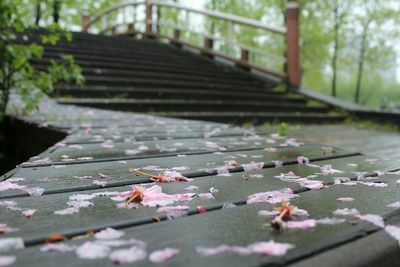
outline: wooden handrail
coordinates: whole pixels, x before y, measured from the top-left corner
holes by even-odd
[[[197,9],[173,3],[166,2],[157,0],[148,0],[149,4],[166,7],[173,8],[185,11],[192,13],[199,14],[231,22],[235,24],[238,24],[251,27],[257,28],[281,35],[285,35],[286,31],[283,29],[276,28],[268,26],[256,20],[251,19],[229,14],[203,9]]]
[[[144,5],[145,3],[145,1],[139,1],[135,2],[120,4],[113,6],[109,8],[90,18],[86,24],[86,28],[83,29],[84,32],[87,32],[89,28],[92,24],[96,22],[101,18],[110,13],[111,13],[116,10],[122,9],[129,6],[135,6]]]
[[[286,81],[291,88],[298,88],[301,82],[299,53],[299,8],[296,0],[288,0],[287,9],[285,15],[286,29],[271,27],[255,20],[230,14],[203,9],[197,9],[173,3],[157,0],[144,0],[116,5],[107,9],[96,15],[91,17],[86,14],[82,16],[82,31],[87,32],[91,26],[102,18],[113,12],[123,9],[124,22],[111,24],[100,32],[103,33],[111,31],[113,35],[117,33],[116,28],[125,24],[125,12],[127,7],[134,7],[134,21],[130,23],[144,22],[144,31],[136,31],[134,32],[150,38],[162,38],[167,39],[179,46],[186,46],[199,49],[202,54],[213,57],[221,57],[250,70],[252,69],[264,72],[273,75]],[[269,55],[260,49],[246,46],[235,41],[234,25],[250,27],[279,35],[285,37],[286,49],[285,57],[274,55]],[[188,28],[189,13],[201,15],[211,18],[226,21],[229,25],[229,31],[228,36],[220,37],[209,36],[204,33],[194,32]],[[157,17],[157,21],[153,21],[153,7],[158,7],[157,12],[159,12],[159,8],[170,8],[185,12],[186,16],[186,23],[184,27],[176,25],[173,26],[169,23],[162,21]],[[255,64],[249,62],[249,53],[255,53],[281,61],[284,65],[284,72],[273,71],[259,65]],[[240,58],[236,58],[231,56],[214,50],[212,45],[215,40],[222,41],[232,46],[240,48]],[[204,46],[199,46],[180,39],[181,32],[187,32],[202,35],[204,40]],[[136,21],[136,7],[143,5],[145,12],[145,17],[143,21]],[[174,31],[173,36],[160,34],[160,26],[166,26],[171,27]],[[153,30],[153,26],[157,27],[156,31]]]

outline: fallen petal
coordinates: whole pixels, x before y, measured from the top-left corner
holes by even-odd
[[[49,243],[47,244],[46,244],[40,248],[40,251],[45,252],[49,252],[53,251],[60,252],[71,252],[76,250],[77,248],[77,246],[72,245],[68,245],[64,243]]]
[[[307,219],[309,220],[297,221],[289,221],[285,223],[285,224],[287,228],[298,229],[307,229],[315,227],[317,225],[316,220],[312,219]]]
[[[0,267],[10,266],[11,265],[15,263],[17,259],[16,256],[2,255],[0,255]]]
[[[374,214],[366,214],[364,215],[355,215],[354,217],[361,220],[367,221],[379,227],[384,228],[384,221],[382,217],[382,216]]]
[[[399,242],[399,246],[400,244],[400,227],[399,227],[392,225],[387,225],[385,228],[385,230],[388,234]]]
[[[149,257],[149,259],[151,262],[158,263],[163,262],[179,254],[180,252],[180,250],[175,248],[165,248],[165,249],[152,252]]]
[[[22,238],[18,237],[16,238],[1,238],[0,241],[0,253],[3,253],[24,248],[24,242]]]
[[[280,256],[281,256],[287,253],[288,250],[294,248],[294,245],[286,243],[278,243],[271,240],[267,242],[257,242],[250,245],[247,247],[254,253],[265,255]]]
[[[343,209],[338,209],[333,212],[334,215],[341,216],[351,216],[359,214],[359,211],[358,210],[353,208],[354,209],[345,208]]]
[[[125,234],[123,231],[120,231],[109,227],[96,233],[94,236],[97,239],[108,239],[106,240],[113,239],[117,239],[121,237]]]
[[[88,241],[83,244],[84,245],[79,246],[77,250],[76,251],[77,256],[83,259],[98,259],[107,257],[110,252],[110,248],[106,246],[99,245],[89,241]]]
[[[118,264],[131,263],[145,259],[147,255],[146,251],[139,247],[135,246],[132,247],[128,249],[126,249],[116,250],[111,253],[110,253],[109,257],[114,263]]]

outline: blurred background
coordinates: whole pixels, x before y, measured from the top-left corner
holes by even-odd
[[[301,15],[301,46],[302,86],[320,92],[375,109],[400,110],[400,1],[394,0],[383,1],[373,0],[299,0]],[[114,0],[17,0],[28,24],[46,27],[56,21],[66,30],[81,31],[81,16],[85,11],[89,15],[94,15],[110,7],[128,1]],[[196,8],[203,8],[246,17],[258,20],[268,25],[284,27],[284,18],[285,0],[176,0],[172,2]],[[269,35],[264,32],[257,32],[253,29],[235,25],[236,42],[264,53],[250,53],[250,61],[279,71],[282,67],[282,58],[277,56],[284,53],[284,40]],[[228,23],[193,15],[189,18],[173,9],[163,8],[157,15],[164,25],[171,25],[171,27],[163,27],[159,31],[172,31],[172,26],[182,24],[186,19],[188,29],[180,37],[202,45],[203,37],[197,33],[207,32],[212,37],[225,36],[229,29]],[[241,53],[238,48],[225,42],[216,40],[214,44],[215,49],[237,56]],[[112,14],[106,19],[113,21],[135,19],[129,17],[129,10],[121,14]],[[104,19],[91,25],[91,32],[99,32],[106,22]],[[144,19],[144,12],[131,11],[136,14],[136,22]],[[360,93],[356,98],[356,91]]]

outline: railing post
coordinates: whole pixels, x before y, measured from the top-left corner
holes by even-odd
[[[205,36],[204,39],[204,47],[205,53],[203,52],[202,54],[204,55],[212,58],[213,56],[206,52],[212,50],[213,48],[214,40],[211,38],[207,36]]]
[[[90,17],[88,14],[88,10],[85,8],[82,13],[81,20],[82,32],[88,32]]]
[[[245,48],[241,48],[240,53],[240,60],[245,63],[247,63],[249,60],[249,50]]]
[[[251,69],[245,64],[249,63],[249,50],[245,48],[241,47],[240,50],[240,61],[235,64],[238,67],[244,70],[248,71]]]
[[[287,49],[286,53],[287,59],[286,65],[287,63],[287,79],[288,85],[295,88],[299,87],[301,83],[300,62],[299,34],[299,6],[296,0],[292,0],[287,2],[286,19],[286,37]]]
[[[146,28],[145,33],[148,37],[152,36],[152,4],[150,4],[148,0],[146,0],[145,3],[145,14]]]
[[[171,40],[171,44],[172,43],[177,46],[179,47],[182,45],[179,43],[180,39],[180,29],[174,28],[173,31],[173,35]]]
[[[128,29],[127,30],[128,34],[133,34],[135,30],[135,28],[134,23],[129,23],[128,25]]]

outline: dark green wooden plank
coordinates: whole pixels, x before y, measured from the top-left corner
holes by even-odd
[[[106,197],[98,197],[93,199],[94,207],[82,208],[80,213],[65,216],[52,214],[55,211],[67,208],[66,202],[73,193],[69,192],[38,197],[7,199],[16,201],[19,207],[27,209],[38,209],[35,215],[28,220],[17,212],[2,210],[2,222],[14,227],[20,228],[19,232],[11,233],[6,236],[21,236],[30,242],[43,240],[49,234],[53,232],[76,233],[98,228],[107,225],[133,225],[152,222],[151,217],[157,215],[154,208],[143,207],[133,210],[117,209],[114,202]],[[191,182],[162,184],[163,191],[168,194],[188,192],[183,189],[191,185],[198,186],[199,190],[194,192],[202,193],[207,192],[212,186],[220,191],[214,194],[215,198],[205,200],[197,198],[187,203],[190,207],[194,208],[198,205],[203,205],[208,209],[219,208],[225,203],[244,203],[248,195],[259,192],[277,190],[287,187],[291,188],[296,192],[303,192],[305,188],[296,183],[283,181],[273,177],[291,170],[298,175],[304,177],[311,175],[316,175],[315,179],[320,180],[327,184],[333,184],[333,178],[339,174],[325,175],[319,174],[320,169],[303,165],[290,165],[279,168],[265,169],[256,172],[264,175],[262,179],[252,178],[243,182],[242,173],[235,173],[228,177],[209,176],[195,179]],[[355,178],[353,172],[355,167],[347,166],[348,162],[357,162],[362,165],[366,158],[360,157],[324,161],[318,162],[322,164],[331,164],[335,167],[340,167],[345,172],[340,174]],[[129,186],[97,190],[89,190],[74,193],[87,194],[106,191],[119,192],[130,190]],[[364,168],[360,170],[368,171],[372,169]]]
[[[44,164],[54,163],[83,162],[87,161],[106,160],[128,158],[135,158],[143,156],[147,157],[170,154],[180,154],[204,152],[210,152],[236,150],[263,148],[271,146],[277,147],[286,142],[286,139],[280,139],[274,140],[274,145],[266,142],[271,139],[267,136],[261,136],[253,137],[212,137],[207,139],[191,138],[193,139],[151,141],[135,142],[129,142],[115,143],[112,148],[105,148],[98,144],[93,144],[71,145],[64,147],[54,147],[25,163],[24,166],[32,165],[37,166],[42,165],[44,160]],[[129,154],[130,151],[134,154]]]
[[[224,265],[235,266],[275,266],[291,262],[363,236],[379,229],[366,222],[356,221],[348,218],[348,222],[337,225],[319,225],[311,230],[286,230],[279,234],[261,226],[267,221],[257,216],[258,211],[264,209],[271,209],[273,205],[263,204],[253,204],[186,217],[181,219],[123,229],[126,233],[125,238],[134,238],[145,241],[149,252],[167,247],[175,247],[181,249],[181,254],[173,258],[167,264],[171,266],[220,266]],[[385,188],[373,188],[362,185],[352,186],[334,186],[321,190],[304,192],[297,198],[293,199],[292,204],[308,210],[311,218],[319,219],[332,216],[332,212],[339,208],[357,208],[362,214],[369,213],[387,216],[399,212],[387,207],[386,205],[398,200],[398,189],[396,185],[396,180],[392,175],[377,179],[386,182],[390,185]],[[271,239],[280,242],[295,244],[295,248],[282,257],[263,257],[258,255],[242,256],[231,254],[222,254],[217,256],[205,257],[198,255],[195,251],[196,246],[214,247],[223,244],[244,246],[259,241],[267,241]],[[34,266],[49,266],[57,260],[61,266],[89,266],[110,266],[114,265],[108,259],[96,260],[83,260],[70,253],[38,253],[38,246],[17,252],[19,266],[29,263]],[[355,201],[347,203],[337,202],[337,198],[342,196],[353,197]],[[150,263],[146,260],[134,264],[138,266],[146,266]],[[74,242],[81,243],[87,240]],[[376,201],[379,197],[380,201]]]
[[[362,238],[356,239],[355,241],[349,242],[314,255],[311,255],[288,266],[289,267],[302,267],[317,266],[332,267],[341,266],[364,267],[373,267],[377,266],[382,267],[387,267],[400,266],[399,242],[390,236],[383,230],[381,230]],[[391,218],[385,223],[392,225],[400,226],[400,216],[395,216],[395,218]]]
[[[107,141],[105,140],[110,140],[114,142],[121,142],[127,139],[135,140],[139,141],[167,139],[176,139],[199,138],[209,137],[238,136],[255,135],[255,131],[251,131],[241,128],[203,127],[205,128],[181,127],[176,126],[174,127],[153,128],[147,127],[139,127],[127,129],[115,128],[112,127],[99,130],[88,133],[85,131],[81,130],[69,136],[63,141],[67,144],[97,143]]]
[[[335,149],[329,154],[325,154],[319,145],[305,145],[301,147],[284,147],[278,148],[276,153],[272,153],[264,150],[252,150],[220,153],[216,153],[195,155],[190,155],[183,157],[172,156],[168,157],[160,157],[141,159],[127,160],[126,164],[122,164],[117,161],[111,161],[95,163],[72,164],[59,167],[55,166],[24,168],[19,168],[12,177],[21,177],[27,179],[18,183],[30,187],[38,186],[44,188],[46,193],[101,188],[92,184],[93,180],[98,180],[107,181],[107,186],[117,186],[150,181],[147,177],[139,176],[134,176],[129,172],[128,168],[142,168],[148,166],[157,166],[164,168],[184,167],[187,169],[181,172],[188,177],[195,177],[216,174],[215,168],[223,166],[229,161],[235,160],[238,165],[247,164],[253,161],[258,162],[264,162],[265,167],[275,167],[274,161],[279,160],[287,164],[297,163],[296,158],[301,155],[308,157],[312,160],[322,159],[328,157],[343,157],[352,155],[341,149]],[[23,193],[16,191],[4,191],[0,193],[0,198],[22,195]],[[99,172],[109,177],[105,179],[99,179]],[[365,169],[366,163],[354,169]],[[84,176],[88,176],[93,177],[88,179],[79,179]],[[237,171],[241,169],[240,166],[231,171]]]

